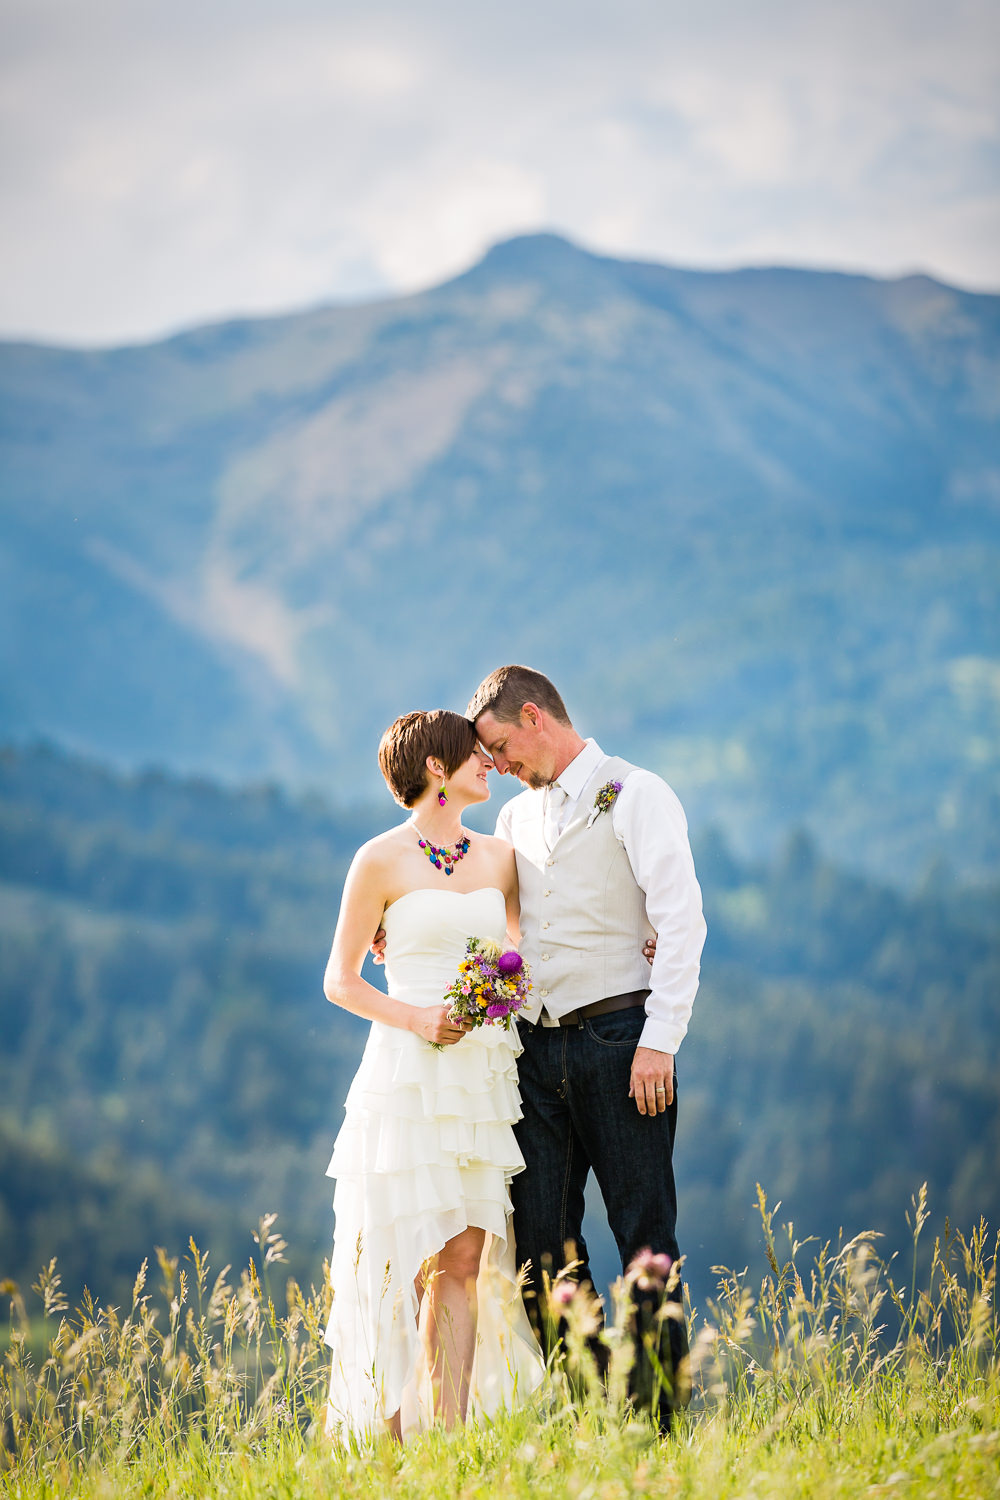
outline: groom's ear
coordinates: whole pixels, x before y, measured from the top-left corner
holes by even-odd
[[[536,704],[529,702],[522,705],[521,710],[521,719],[522,725],[529,726],[536,728],[540,727],[542,722],[542,711]]]

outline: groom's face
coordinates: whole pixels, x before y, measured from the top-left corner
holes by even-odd
[[[489,710],[480,715],[476,722],[476,731],[482,745],[489,753],[499,774],[511,774],[534,790],[548,785],[553,778],[554,757],[542,724],[536,718],[522,710],[520,719],[510,723],[498,721]]]

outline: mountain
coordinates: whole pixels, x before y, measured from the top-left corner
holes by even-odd
[[[190,1234],[211,1251],[213,1267],[245,1263],[252,1229],[265,1212],[279,1211],[292,1275],[317,1284],[330,1242],[332,1184],[323,1176],[368,1027],[325,1001],[320,985],[347,862],[357,842],[381,824],[378,809],[347,821],[317,801],[160,775],[125,776],[49,749],[7,750],[0,753],[0,1269],[26,1287],[55,1254],[72,1298],[88,1284],[97,1296],[127,1301],[137,1266],[156,1244],[183,1253]],[[709,929],[700,993],[678,1061],[680,1120],[676,1158],[687,1273],[698,1305],[715,1290],[712,1266],[759,1266],[760,1235],[753,1208],[758,1180],[802,1233],[835,1237],[839,1227],[884,1231],[887,1254],[909,1239],[903,1217],[911,1195],[927,1180],[936,1231],[946,1215],[965,1231],[983,1214],[995,1228],[1000,1212],[1000,1106],[994,1064],[1000,1038],[997,891],[934,891],[904,895],[835,868],[799,833],[766,865],[737,861],[718,834],[706,833],[694,843]],[[595,1211],[587,1235],[602,1281],[616,1275],[615,1251],[602,1215]]]
[[[906,880],[941,858],[962,878],[989,878],[1000,831],[1000,648],[996,591],[1000,567],[1000,297],[967,293],[916,275],[895,281],[782,269],[708,273],[613,260],[544,234],[505,242],[459,278],[415,297],[200,328],[154,345],[99,351],[0,345],[0,462],[4,543],[0,564],[0,732],[23,741],[38,732],[127,766],[151,762],[230,778],[278,777],[348,804],[376,793],[375,746],[384,724],[411,706],[462,706],[481,675],[501,661],[526,660],[557,680],[579,725],[613,749],[665,773],[697,826],[716,821],[745,855],[767,855],[798,825],[845,864]]]

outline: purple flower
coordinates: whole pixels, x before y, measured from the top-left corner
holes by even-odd
[[[495,1002],[488,1005],[486,1012],[488,1018],[492,1020],[501,1018],[506,1016],[508,1012],[507,1006],[502,1003]]]
[[[514,950],[508,950],[501,955],[497,962],[497,969],[504,974],[513,974],[521,970],[523,966],[523,961],[519,953]]]
[[[568,1306],[573,1300],[578,1290],[577,1284],[567,1280],[557,1280],[551,1288],[551,1302],[558,1306]]]

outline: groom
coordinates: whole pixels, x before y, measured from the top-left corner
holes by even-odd
[[[526,1302],[538,1328],[543,1269],[554,1275],[569,1257],[579,1259],[578,1279],[591,1280],[582,1228],[586,1179],[594,1169],[624,1268],[644,1247],[677,1263],[676,1198],[672,1162],[676,1117],[674,1056],[688,1028],[706,930],[683,810],[673,791],[658,776],[605,753],[577,733],[552,682],[524,666],[504,666],[482,681],[466,711],[500,774],[514,774],[527,789],[501,810],[495,833],[514,846],[520,886],[522,949],[535,977],[531,1002],[517,1019],[524,1050],[518,1064],[523,1116],[515,1132],[527,1166],[511,1185],[519,1260],[530,1263]],[[688,1346],[683,1317],[667,1319],[673,1371],[678,1371]],[[652,969],[641,954],[644,941],[656,934]],[[667,1294],[680,1304],[683,1292],[676,1276]]]

